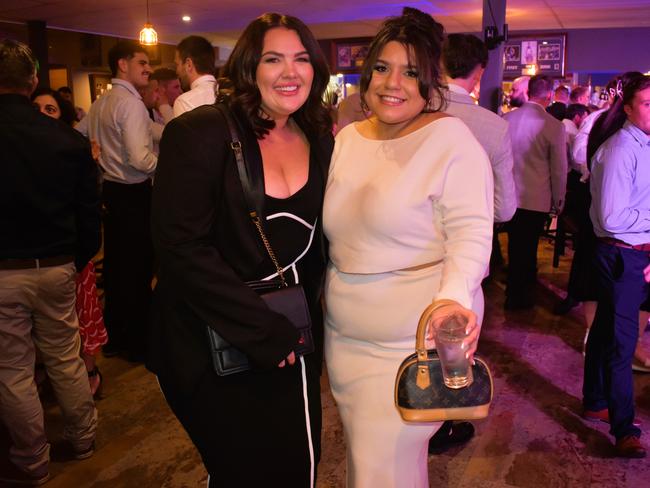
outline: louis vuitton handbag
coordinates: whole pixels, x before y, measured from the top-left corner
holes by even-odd
[[[275,254],[264,231],[258,208],[248,175],[246,164],[236,128],[229,114],[219,105],[215,105],[225,118],[231,134],[231,148],[234,153],[238,171],[250,217],[263,243],[267,253],[277,271],[279,279],[247,282],[248,286],[258,293],[270,309],[285,316],[296,328],[299,333],[299,339],[294,351],[296,355],[303,356],[314,351],[314,345],[311,327],[311,319],[309,309],[304,290],[301,285],[290,285],[286,282],[283,270],[276,258]],[[225,376],[253,369],[253,366],[245,354],[230,344],[208,325],[207,331],[214,369],[219,376]]]
[[[489,406],[493,395],[493,385],[491,373],[487,365],[480,357],[474,356],[475,363],[472,367],[473,382],[465,388],[451,389],[444,385],[440,358],[435,350],[427,350],[425,346],[425,334],[427,325],[433,312],[440,306],[434,303],[427,307],[420,318],[416,335],[416,352],[407,357],[402,363],[396,377],[394,397],[395,404],[403,420],[407,422],[426,422],[452,420],[470,420],[484,418],[488,415]]]

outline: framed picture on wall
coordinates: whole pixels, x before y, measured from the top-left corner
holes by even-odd
[[[110,74],[89,74],[89,81],[91,96],[91,101],[93,102],[105,93],[112,88],[111,79]]]
[[[370,38],[360,38],[362,39],[337,40],[334,44],[334,62],[332,63],[336,71],[343,72],[359,72],[368,53]]]
[[[566,34],[562,33],[552,34],[521,36],[510,36],[504,47],[504,78],[511,79],[526,74],[535,73],[560,78],[565,75],[566,49]]]

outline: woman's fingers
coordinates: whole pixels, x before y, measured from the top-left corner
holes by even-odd
[[[287,363],[290,365],[294,365],[296,361],[296,357],[294,352],[292,351],[287,357],[286,359],[281,361],[278,365],[279,368],[284,368]]]

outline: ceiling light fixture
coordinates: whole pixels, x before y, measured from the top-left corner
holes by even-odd
[[[149,21],[149,0],[146,0],[147,13],[146,22],[143,28],[140,32],[139,37],[139,41],[141,45],[148,46],[158,45],[158,37],[157,33]]]
[[[182,18],[183,21],[185,22],[189,22],[191,21],[191,17],[188,15],[184,15]]]

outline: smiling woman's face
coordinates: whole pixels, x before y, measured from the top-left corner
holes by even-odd
[[[388,124],[398,124],[407,123],[422,112],[426,104],[419,91],[418,78],[418,67],[413,65],[409,58],[413,59],[401,43],[394,41],[390,41],[382,49],[373,68],[372,76],[365,97],[366,102],[370,109],[380,122]]]
[[[52,96],[47,94],[43,94],[36,97],[33,102],[35,107],[42,113],[50,117],[57,119],[61,118],[61,113],[60,108],[56,100]]]
[[[277,27],[270,30],[265,34],[261,58],[256,71],[256,80],[261,96],[261,108],[269,116],[275,120],[288,116],[300,109],[307,99],[310,93],[314,76],[314,72],[309,55],[296,31],[281,27]]]

